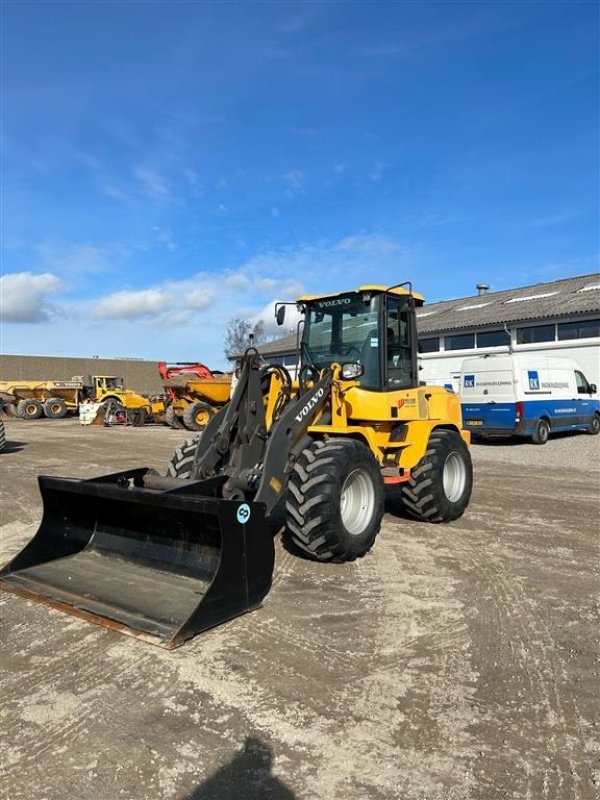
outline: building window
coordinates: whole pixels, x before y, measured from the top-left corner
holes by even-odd
[[[600,318],[593,320],[581,320],[557,324],[558,340],[578,339],[600,337]]]
[[[283,365],[286,367],[296,367],[298,363],[298,356],[295,352],[294,354],[285,355],[283,358]]]
[[[445,338],[445,350],[454,350],[473,349],[475,346],[475,336],[474,332],[469,334],[447,335]]]
[[[510,344],[510,335],[504,330],[495,330],[491,331],[477,332],[477,347],[479,348],[496,347]]]
[[[529,344],[542,342],[555,341],[555,327],[554,323],[549,325],[543,325],[527,327],[517,328],[517,344]]]
[[[418,344],[418,352],[423,353],[438,352],[440,348],[440,341],[439,337],[433,337],[427,338],[419,339]]]

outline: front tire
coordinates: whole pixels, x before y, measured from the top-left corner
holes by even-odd
[[[455,430],[435,429],[431,432],[425,455],[412,471],[410,480],[402,485],[401,492],[403,504],[412,515],[422,520],[433,523],[448,522],[460,518],[468,506],[472,490],[473,473],[470,453],[462,437]]]
[[[24,419],[32,420],[37,419],[42,416],[43,410],[42,404],[36,399],[22,399],[17,405],[17,415]]]
[[[167,469],[167,476],[183,479],[190,479],[196,451],[200,437],[197,436],[187,440],[175,450]]]
[[[294,544],[305,553],[317,560],[338,562],[351,561],[362,556],[370,550],[380,529],[384,508],[384,490],[379,464],[367,446],[353,439],[333,438],[326,441],[316,441],[303,451],[290,476],[286,498],[287,526]]]
[[[549,423],[546,419],[542,418],[538,422],[534,433],[532,436],[532,442],[537,445],[544,445],[548,442],[550,431],[550,427]]]

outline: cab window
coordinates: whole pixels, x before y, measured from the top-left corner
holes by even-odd
[[[584,375],[580,371],[576,370],[575,374],[578,394],[590,394],[590,387],[587,380]]]

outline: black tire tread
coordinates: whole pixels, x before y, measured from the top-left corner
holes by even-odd
[[[293,468],[288,483],[288,491],[285,504],[288,530],[296,547],[314,559],[321,561],[346,562],[361,557],[371,548],[379,530],[383,513],[383,487],[381,483],[381,497],[375,512],[376,519],[373,530],[368,533],[357,551],[358,543],[353,543],[354,547],[346,546],[339,534],[339,524],[336,520],[337,509],[332,497],[335,482],[339,477],[336,467],[341,455],[346,459],[358,456],[372,458],[373,467],[379,476],[379,466],[375,458],[363,443],[350,439],[337,438],[324,441],[316,441],[303,451]]]
[[[44,413],[48,419],[63,419],[67,414],[67,406],[64,399],[57,397],[53,397],[46,400],[43,404]],[[61,409],[59,413],[53,413],[51,409],[53,404],[59,403]]]
[[[202,401],[196,401],[187,406],[183,414],[183,423],[186,428],[191,431],[202,431],[207,426],[199,426],[196,422],[195,417],[198,409],[202,408],[209,412],[209,422],[215,411],[212,406]]]
[[[38,419],[42,415],[43,411],[43,405],[38,400],[34,398],[28,399],[23,399],[18,402],[17,407],[17,414],[20,418],[29,420]],[[37,406],[37,414],[25,416],[25,409],[30,403],[35,403]]]
[[[175,451],[167,468],[167,476],[178,478],[189,479],[194,459],[199,436],[196,436],[183,442]]]
[[[413,516],[424,521],[435,523],[451,521],[460,517],[468,504],[470,496],[470,485],[465,502],[452,509],[444,510],[442,506],[443,498],[442,478],[444,465],[441,461],[441,454],[451,442],[468,453],[466,446],[457,432],[452,430],[439,428],[431,432],[425,455],[411,474],[410,480],[401,486],[401,494],[403,505]]]

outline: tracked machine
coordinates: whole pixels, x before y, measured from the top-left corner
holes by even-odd
[[[408,283],[393,287],[365,286],[347,293],[302,297],[296,302],[302,313],[299,374],[294,377],[282,366],[266,365],[253,347],[244,356],[240,377],[230,402],[212,417],[202,436],[177,449],[164,476],[146,467],[86,480],[40,476],[44,517],[37,535],[0,573],[1,588],[170,649],[198,633],[259,606],[271,587],[274,558],[273,528],[268,519],[282,513],[288,534],[301,552],[315,560],[343,562],[361,557],[372,548],[382,522],[385,486],[394,486],[408,513],[429,523],[449,522],[461,516],[469,502],[473,482],[468,433],[462,429],[459,397],[442,387],[419,385],[415,308],[424,302]],[[285,303],[275,311],[281,324],[285,315]]]

